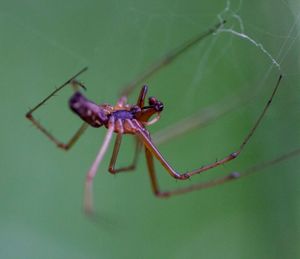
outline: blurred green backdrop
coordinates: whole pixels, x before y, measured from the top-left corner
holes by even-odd
[[[89,129],[76,146],[68,153],[60,151],[29,123],[24,116],[27,111],[60,84],[87,64],[90,70],[80,77],[88,87],[87,96],[96,102],[114,103],[123,86],[172,48],[214,25],[220,16],[228,20],[225,28],[246,33],[276,59],[285,75],[280,91],[262,124],[238,160],[201,176],[195,176],[187,185],[233,171],[241,171],[252,165],[271,159],[299,146],[300,113],[299,66],[299,1],[268,0],[264,1],[197,1],[193,0],[165,1],[0,1],[1,112],[0,215],[0,258],[300,258],[299,158],[294,158],[268,168],[262,172],[229,184],[164,200],[158,199],[152,194],[144,159],[141,155],[136,172],[114,176],[106,173],[110,155],[106,155],[94,184],[97,218],[87,218],[82,211],[83,185],[85,174],[96,154],[105,133],[105,129]],[[164,102],[165,108],[161,121],[149,129],[154,132],[202,109],[216,105],[224,109],[234,101],[243,99],[245,94],[251,96],[251,100],[203,129],[197,129],[160,146],[161,151],[176,169],[184,171],[209,163],[228,154],[236,149],[257,117],[269,95],[280,72],[265,52],[249,41],[228,32],[219,32],[199,44],[169,67],[165,69],[146,82],[150,87],[150,95],[156,96]],[[67,139],[81,123],[68,109],[67,101],[72,91],[66,89],[37,112],[36,116],[61,139]],[[183,184],[175,181],[157,164],[160,185],[165,189],[179,187]],[[118,163],[124,166],[132,157],[132,144],[129,136],[124,144]]]

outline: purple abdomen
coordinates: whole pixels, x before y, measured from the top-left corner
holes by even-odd
[[[69,106],[74,113],[75,113],[82,119],[90,125],[94,127],[100,127],[108,121],[107,117],[99,106],[85,98],[84,95],[79,92],[75,92],[69,100]]]

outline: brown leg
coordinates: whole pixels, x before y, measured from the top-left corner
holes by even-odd
[[[112,156],[110,161],[109,168],[110,169],[108,169],[110,173],[114,174],[122,172],[131,171],[135,169],[137,162],[139,153],[141,148],[141,144],[137,138],[135,140],[136,142],[135,151],[132,163],[128,166],[115,169],[115,166],[117,158],[119,152],[122,139],[122,134],[118,134],[116,138]]]
[[[143,106],[144,108],[144,103],[147,92],[148,91],[148,87],[145,85],[144,85],[141,90],[138,98],[137,103],[136,105],[142,108]]]
[[[242,176],[246,176],[251,174],[262,170],[271,166],[282,162],[286,160],[300,155],[300,148],[296,148],[296,149],[290,151],[286,153],[271,160],[255,165],[251,167],[246,170],[244,170]]]
[[[217,31],[225,22],[226,21],[222,21],[214,26],[214,27],[203,33],[185,42],[181,45],[172,51],[171,51],[164,57],[154,64],[146,71],[139,76],[133,81],[124,87],[121,93],[121,96],[126,96],[130,95],[135,88],[137,86],[142,83],[147,79],[149,78],[158,71],[164,67],[171,63],[179,56],[187,50],[192,47],[205,38],[210,35]]]
[[[84,68],[75,75],[72,77],[59,87],[57,88],[49,95],[43,100],[39,103],[26,114],[26,117],[43,133],[53,142],[60,148],[67,150],[73,146],[73,145],[79,138],[85,130],[86,129],[88,125],[84,123],[77,131],[74,135],[66,144],[61,142],[57,139],[44,127],[34,118],[32,114],[35,111],[48,101],[51,97],[55,96],[56,93],[62,89],[67,85],[73,82],[77,85],[84,87],[81,83],[77,82],[74,81],[75,79],[79,75],[87,70],[87,66],[86,68]]]
[[[155,195],[159,197],[165,197],[169,196],[169,192],[161,192],[159,189],[157,178],[155,173],[155,169],[154,165],[153,156],[151,152],[146,148],[145,147],[145,152],[148,169],[149,175],[150,177],[152,190]]]
[[[196,174],[198,174],[226,163],[234,159],[239,155],[246,145],[259,125],[267,111],[279,87],[282,78],[281,74],[271,95],[266,104],[263,110],[254,125],[246,136],[238,150],[230,154],[224,158],[208,165],[203,166],[195,170],[184,173],[180,173],[175,171],[171,166],[164,158],[158,150],[151,140],[143,130],[139,127],[138,123],[135,123],[137,130],[136,134],[144,144],[145,146],[158,160],[173,178],[184,180]]]
[[[153,160],[153,155],[149,150],[145,149],[146,157],[147,164],[151,182],[152,189],[155,195],[161,198],[169,197],[174,195],[178,195],[197,190],[205,189],[229,182],[230,181],[238,179],[242,177],[248,176],[255,173],[260,171],[270,166],[272,166],[283,161],[300,155],[300,147],[276,158],[249,168],[240,173],[236,172],[231,173],[222,177],[209,181],[202,183],[196,184],[186,187],[176,189],[169,191],[160,191],[158,185]]]
[[[71,138],[66,144],[62,143],[59,143],[58,146],[59,147],[67,151],[68,150],[73,146],[84,132],[88,127],[89,125],[87,123],[83,123],[81,126]]]
[[[167,142],[186,133],[195,129],[204,127],[210,123],[227,114],[237,109],[251,100],[253,99],[249,97],[249,92],[244,93],[246,100],[239,101],[234,98],[227,99],[223,102],[219,103],[216,105],[207,107],[200,111],[193,114],[188,117],[177,122],[153,134],[152,135],[153,142],[157,145],[159,145]]]
[[[152,153],[146,148],[145,151],[148,170],[151,182],[152,190],[155,195],[161,198],[169,197],[173,195],[177,195],[185,193],[196,190],[212,187],[216,185],[224,183],[230,180],[237,179],[240,175],[237,173],[233,173],[227,176],[223,177],[204,183],[197,184],[190,186],[177,189],[170,191],[160,191],[159,188],[157,179],[154,166],[153,157]]]

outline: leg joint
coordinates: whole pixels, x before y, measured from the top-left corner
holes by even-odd
[[[68,151],[70,147],[69,145],[62,143],[57,143],[57,147],[58,147],[66,151]]]
[[[233,179],[239,178],[241,175],[239,172],[234,172],[230,174],[229,177]]]
[[[30,111],[25,114],[27,115],[25,115],[27,119],[31,120],[33,118],[32,115],[31,111]]]
[[[234,158],[235,160],[236,156],[237,158],[240,153],[240,151],[238,151],[231,153],[230,156],[233,160]]]

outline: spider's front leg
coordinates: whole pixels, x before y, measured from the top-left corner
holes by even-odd
[[[154,168],[152,160],[152,155],[156,157],[156,158],[168,172],[171,176],[177,179],[184,180],[196,174],[198,174],[226,163],[238,157],[238,156],[247,144],[256,130],[260,124],[272,102],[273,99],[279,87],[283,75],[280,75],[274,88],[268,100],[258,118],[251,129],[249,131],[238,150],[219,160],[213,163],[185,173],[180,173],[174,170],[171,166],[165,159],[153,143],[150,138],[138,124],[136,121],[135,125],[136,129],[136,134],[144,145],[147,150],[146,153],[147,161],[153,188],[155,193],[159,196],[159,193],[154,172]],[[235,173],[226,176],[215,180],[197,188],[205,188],[216,185],[216,184],[220,184],[229,180],[239,178],[241,174]],[[189,191],[195,189],[192,187],[182,192]],[[171,195],[166,193],[163,195]]]
[[[152,152],[147,149],[146,147],[145,152],[148,169],[149,174],[151,182],[152,191],[157,197],[164,198],[170,197],[170,196],[182,194],[196,190],[199,190],[212,187],[238,178],[240,177],[240,173],[232,173],[223,177],[214,180],[185,187],[181,188],[179,188],[169,191],[161,191],[159,187],[157,179],[154,165],[153,156]]]
[[[174,195],[178,195],[186,193],[197,190],[205,189],[213,187],[219,185],[238,179],[242,177],[248,176],[261,171],[264,169],[279,163],[286,160],[300,155],[300,148],[295,149],[290,151],[280,156],[268,161],[258,164],[240,172],[233,172],[224,176],[208,181],[181,188],[179,188],[169,191],[161,191],[158,185],[154,166],[152,153],[146,149],[146,157],[151,183],[152,189],[154,193],[157,197],[164,198],[169,197]]]
[[[49,140],[53,142],[56,146],[65,150],[69,150],[76,142],[86,129],[87,129],[88,125],[84,122],[81,126],[69,140],[66,144],[60,141],[55,137],[37,120],[33,117],[33,113],[44,104],[52,97],[66,86],[70,84],[72,84],[74,90],[77,90],[78,86],[85,88],[81,83],[74,79],[87,70],[87,66],[80,71],[68,80],[63,84],[57,88],[44,99],[33,108],[29,110],[26,114],[26,118],[30,120],[36,127],[38,129],[45,135],[47,136]]]
[[[156,158],[167,171],[170,175],[176,179],[184,180],[189,178],[190,176],[186,174],[181,174],[175,171],[169,163],[165,160],[163,156],[156,147],[148,135],[136,124],[136,128],[137,128],[136,134],[140,139],[140,141],[144,144],[145,148],[147,151],[146,152],[148,164],[149,166],[149,152],[156,157]]]

